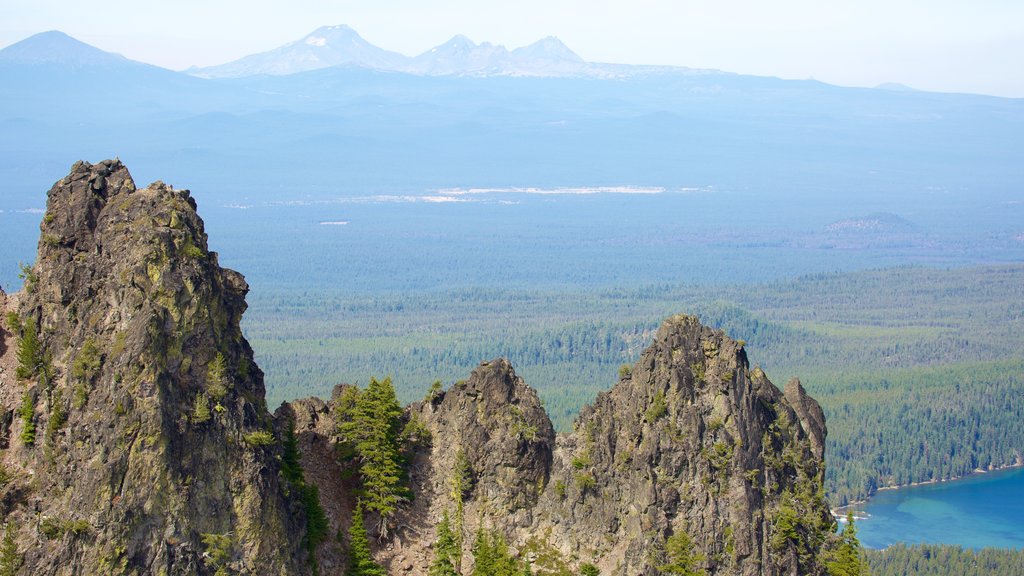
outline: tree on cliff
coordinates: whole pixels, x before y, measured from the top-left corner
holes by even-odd
[[[402,481],[402,460],[400,452],[401,410],[390,378],[379,381],[373,377],[364,392],[357,392],[354,401],[339,414],[339,431],[343,439],[352,445],[359,459],[363,493],[362,499],[365,509],[378,514],[377,531],[382,539],[388,535],[389,522],[399,503],[405,499],[406,491]]]
[[[456,567],[456,558],[461,555],[455,535],[452,530],[449,516],[446,510],[437,529],[437,540],[434,546],[434,558],[429,571],[430,576],[459,576]]]
[[[838,547],[830,554],[830,558],[826,563],[826,567],[830,576],[867,576],[871,573],[856,535],[856,529],[852,512],[847,515],[846,526],[841,535]]]
[[[474,565],[471,576],[517,576],[522,573],[522,567],[510,554],[507,543],[503,535],[496,530],[488,532],[481,527],[477,533],[473,548]]]
[[[17,545],[14,538],[15,528],[13,522],[7,522],[4,529],[4,534],[0,548],[0,576],[15,576],[22,563],[22,557],[17,548]]]
[[[680,530],[669,537],[665,543],[665,555],[667,562],[657,567],[660,573],[684,576],[702,576],[706,573],[698,566],[705,559],[695,552],[692,539],[686,531]]]
[[[349,529],[349,567],[345,574],[349,576],[386,576],[386,571],[374,561],[370,551],[368,537],[364,522],[362,501],[359,500],[353,513],[352,523]]]

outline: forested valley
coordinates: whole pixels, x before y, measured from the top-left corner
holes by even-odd
[[[944,268],[900,267],[849,273],[819,274],[755,285],[654,285],[633,289],[470,289],[368,295],[326,291],[296,293],[285,289],[253,291],[244,327],[267,378],[269,404],[313,394],[327,396],[338,382],[365,384],[372,377],[392,377],[402,402],[422,398],[432,382],[452,383],[463,378],[482,360],[506,356],[531,386],[537,388],[557,428],[567,431],[580,408],[617,380],[621,365],[634,363],[662,318],[685,310],[745,341],[750,355],[777,385],[795,376],[824,407],[829,425],[826,485],[831,503],[836,506],[867,498],[876,488],[962,476],[976,469],[1019,464],[1024,437],[1024,399],[1020,393],[1024,371],[1024,266]]]
[[[868,550],[865,554],[873,576],[905,576],[911,574],[918,576],[980,576],[984,575],[1017,576],[1024,575],[1024,551],[993,549],[972,550],[950,545],[920,545],[910,546],[898,544],[881,551]]]

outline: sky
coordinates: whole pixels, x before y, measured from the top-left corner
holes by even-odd
[[[177,70],[219,64],[297,40],[323,25],[349,24],[372,44],[409,55],[419,54],[457,34],[514,48],[555,35],[587,61],[681,66],[796,79],[813,79],[845,86],[874,86],[884,83],[899,83],[923,90],[978,93],[1024,99],[1024,0],[525,0],[494,2],[487,0],[119,0],[0,0],[0,46],[6,46],[39,32],[58,29],[94,46],[137,60]]]

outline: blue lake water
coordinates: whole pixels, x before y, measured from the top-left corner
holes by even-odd
[[[857,522],[858,536],[863,546],[874,549],[884,548],[897,542],[912,543],[939,543],[954,544],[972,548],[989,547],[1024,549],[1024,467],[975,475],[956,481],[880,491],[862,507],[869,517]]]

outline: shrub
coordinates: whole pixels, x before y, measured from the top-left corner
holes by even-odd
[[[243,435],[243,440],[245,444],[252,448],[262,446],[267,446],[275,443],[275,438],[271,432],[264,430],[260,430]]]
[[[209,400],[205,392],[199,392],[196,396],[193,409],[193,422],[197,424],[201,424],[210,420],[211,416],[209,405]]]
[[[90,382],[98,372],[100,367],[100,355],[94,339],[91,337],[87,338],[72,365],[72,376],[76,379],[83,382]]]
[[[34,289],[38,279],[31,265],[28,265],[19,263],[19,267],[20,271],[18,275],[24,282],[24,286],[26,293],[31,293]]]
[[[204,562],[208,567],[214,570],[215,576],[227,576],[229,573],[227,567],[233,553],[233,539],[230,533],[221,534],[209,533],[202,533],[201,540],[205,549]]]
[[[581,491],[585,491],[592,488],[596,485],[596,481],[593,475],[586,473],[580,473],[575,475],[575,480],[577,485]]]
[[[649,424],[653,424],[653,423],[667,414],[667,405],[665,399],[664,393],[659,391],[654,397],[644,416],[645,421]]]

